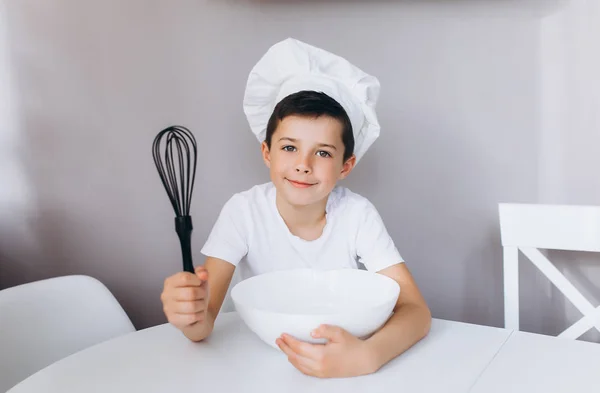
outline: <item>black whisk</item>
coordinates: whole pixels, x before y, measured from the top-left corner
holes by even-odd
[[[180,239],[184,271],[193,273],[194,269],[191,251],[191,235],[193,228],[192,219],[189,213],[196,171],[197,147],[194,136],[187,128],[180,126],[171,126],[161,131],[155,138],[153,144],[153,157],[160,176],[176,215],[175,220],[175,229]]]

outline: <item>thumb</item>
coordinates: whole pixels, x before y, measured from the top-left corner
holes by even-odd
[[[203,281],[207,281],[208,279],[208,273],[207,269],[203,266],[197,266],[195,269],[195,273],[198,278]]]
[[[332,342],[339,342],[343,341],[347,332],[343,329],[337,326],[323,324],[316,329],[311,333],[314,338],[324,338]]]

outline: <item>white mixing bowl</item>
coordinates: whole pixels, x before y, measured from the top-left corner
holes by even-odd
[[[392,313],[401,289],[395,280],[381,274],[355,269],[345,269],[322,271],[307,269],[295,269],[272,272],[255,276],[240,282],[232,288],[231,297],[236,309],[247,326],[266,343],[277,349],[276,340],[281,334],[286,333],[300,340],[313,343],[324,343],[325,339],[315,339],[309,334],[321,324],[329,324],[341,327],[357,337],[366,338],[376,331],[388,320]]]

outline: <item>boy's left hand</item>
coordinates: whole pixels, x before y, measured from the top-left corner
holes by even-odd
[[[303,342],[285,334],[276,340],[277,345],[287,356],[291,364],[304,374],[321,378],[344,377],[349,377],[369,374],[376,371],[377,367],[366,342],[354,336],[340,327],[329,325],[320,325],[313,333],[314,338],[324,338],[329,341],[325,344],[314,344]]]

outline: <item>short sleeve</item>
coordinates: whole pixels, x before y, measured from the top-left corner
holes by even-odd
[[[201,251],[204,255],[224,260],[236,266],[240,261],[248,252],[248,247],[246,226],[243,221],[245,216],[246,206],[246,201],[241,195],[234,195],[224,205]]]
[[[385,226],[381,217],[376,209],[371,203],[367,201],[366,206],[362,209],[356,241],[356,250],[359,262],[363,263],[368,271],[379,271],[396,264],[404,262]]]

